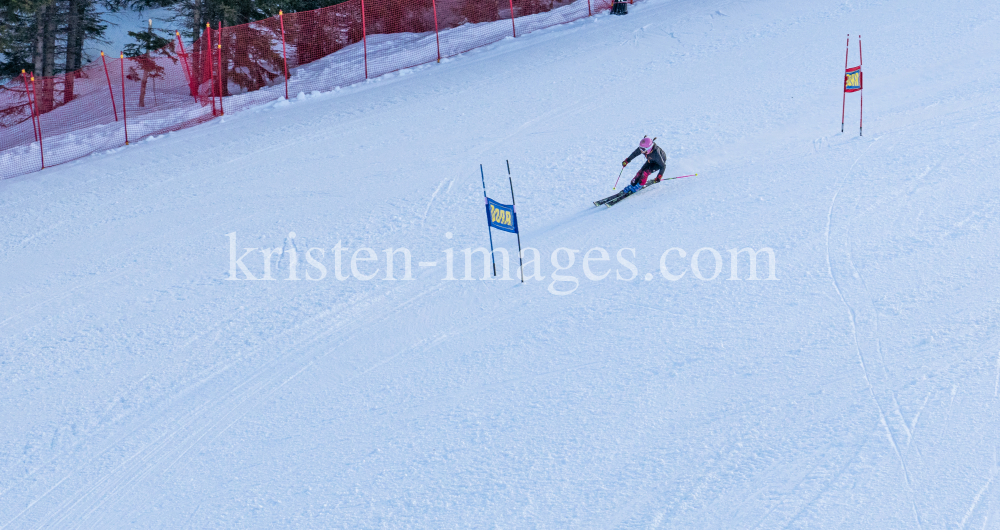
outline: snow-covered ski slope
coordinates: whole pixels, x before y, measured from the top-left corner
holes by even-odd
[[[623,17],[600,16],[498,43],[454,59],[330,93],[300,97],[0,184],[0,528],[1000,528],[1000,272],[1000,158],[1000,4],[974,1],[648,0]],[[476,281],[445,281],[445,249],[454,249],[454,277],[465,275],[463,248],[488,245],[478,164],[484,164],[489,194],[507,203],[506,158],[511,160],[523,245],[540,250],[542,281],[481,281],[481,255],[473,255]],[[608,210],[590,203],[610,193],[621,161],[644,133],[655,137],[671,158],[667,176],[699,172],[697,177],[665,182]],[[846,133],[839,132],[845,34],[864,40],[865,136],[857,136],[858,94],[848,96]],[[239,258],[247,247],[286,249],[272,258],[272,281],[229,281],[231,233]],[[732,281],[729,249],[774,249],[776,280],[750,281],[746,252]],[[412,252],[413,281],[386,281],[384,249],[403,247]],[[340,274],[351,276],[351,257],[361,246],[373,248],[379,261],[354,263],[372,281],[334,279],[334,246],[347,247]],[[697,279],[689,258],[702,247],[720,253],[720,275],[710,282]],[[298,278],[320,274],[305,258],[306,249],[329,270],[323,281],[290,281],[294,245]],[[578,250],[573,267],[556,273],[551,256],[559,247]],[[585,277],[583,253],[602,246],[611,260],[588,263],[600,281]],[[263,255],[256,249],[242,261],[255,277],[264,275]],[[494,243],[516,253],[514,235],[494,231]],[[713,276],[713,254],[703,249],[698,273]],[[757,276],[769,276],[763,252]]]

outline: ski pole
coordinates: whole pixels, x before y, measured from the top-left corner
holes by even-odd
[[[662,180],[671,180],[696,176],[699,174],[698,173],[687,175],[675,177],[664,179]]]
[[[623,166],[618,177],[618,179],[616,179],[616,182],[613,188],[613,190],[615,190],[622,174],[625,168],[625,166]]]

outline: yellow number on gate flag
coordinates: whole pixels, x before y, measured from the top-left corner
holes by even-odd
[[[849,72],[845,74],[845,91],[852,92],[856,91],[861,90],[861,74],[860,70],[852,69],[853,71]]]
[[[487,217],[490,227],[513,233],[517,233],[516,218],[516,214],[513,209],[513,205],[504,205],[487,198]]]

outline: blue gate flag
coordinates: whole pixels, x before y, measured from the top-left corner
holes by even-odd
[[[502,204],[487,198],[487,207],[488,221],[491,227],[504,231],[512,233],[518,233],[516,213],[513,205],[508,205]]]

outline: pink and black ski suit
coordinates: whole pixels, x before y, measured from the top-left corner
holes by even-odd
[[[660,147],[654,143],[648,154],[642,152],[641,148],[636,148],[628,157],[625,161],[627,163],[642,154],[646,157],[646,162],[639,170],[631,182],[631,185],[637,185],[645,186],[649,175],[658,170],[657,180],[661,179],[665,170],[666,155]]]

